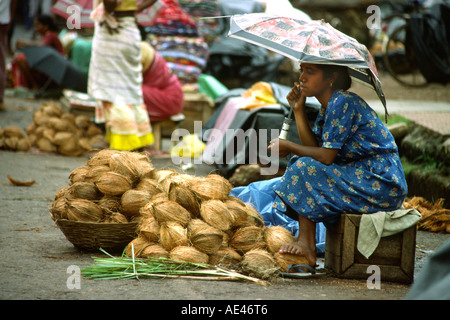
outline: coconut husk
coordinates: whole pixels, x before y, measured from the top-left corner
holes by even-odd
[[[16,151],[26,152],[27,151],[31,148],[31,143],[27,137],[25,137],[18,140],[16,146]]]
[[[91,122],[88,126],[85,131],[86,136],[88,137],[92,137],[98,135],[102,135],[103,133],[103,131],[98,127],[91,121]]]
[[[224,233],[218,229],[213,227],[202,221],[203,223],[197,222],[192,223],[193,220],[197,220],[201,221],[200,219],[193,219],[188,227],[188,231],[189,239],[193,246],[204,253],[209,254],[217,252],[222,245],[223,241]]]
[[[169,190],[168,195],[168,199],[172,201],[176,202],[182,206],[191,213],[192,218],[197,217],[200,213],[200,202],[194,193],[187,187],[179,183],[172,183]]]
[[[18,143],[19,139],[18,137],[6,137],[8,138],[4,138],[4,145],[6,149],[6,150],[10,150],[15,151]]]
[[[304,264],[308,265],[308,263],[307,259],[303,256],[295,255],[293,254],[276,252],[274,255],[275,260],[278,266],[285,272],[287,272],[288,266],[292,264],[296,265],[300,264]],[[292,272],[296,272],[295,270]],[[307,271],[309,270],[304,270]]]
[[[99,178],[95,180],[95,184],[102,193],[106,195],[113,195],[111,196],[121,195],[132,188],[132,184],[131,180],[127,177],[117,173],[113,172],[104,172]]]
[[[162,179],[160,183],[164,191],[168,193],[172,184],[177,184],[186,188],[190,188],[191,185],[198,177],[186,174],[175,173],[173,174],[169,174],[163,179]]]
[[[23,133],[22,129],[16,126],[9,126],[4,129],[3,130],[3,136],[6,138],[15,137],[19,139],[25,137],[24,133]]]
[[[147,178],[154,179],[155,177],[155,169],[148,156],[142,153],[136,152],[131,152],[129,155],[135,159],[134,163],[137,173],[138,176],[140,180]]]
[[[125,254],[129,257],[133,257],[133,249],[134,251],[134,257],[140,257],[141,252],[147,247],[153,244],[149,242],[144,238],[138,236],[138,237],[134,239],[126,246],[125,250]]]
[[[294,240],[293,236],[288,230],[281,226],[272,226],[264,228],[264,238],[266,242],[269,251],[274,254],[279,251],[280,247],[284,244],[293,242]]]
[[[67,199],[81,199],[94,200],[98,200],[103,196],[94,183],[90,182],[82,181],[78,182],[76,182],[71,185],[68,189],[66,195]]]
[[[204,178],[199,178],[192,182],[191,188],[197,195],[201,200],[225,200],[227,199],[232,188],[231,184],[224,178],[218,175],[213,174],[208,176]]]
[[[52,216],[53,220],[64,219],[68,219],[67,214],[67,201],[65,197],[59,197],[54,200],[50,208],[50,212]]]
[[[44,114],[50,117],[55,117],[60,118],[63,113],[62,108],[58,105],[54,103],[45,103],[40,106],[40,109],[43,113]]]
[[[87,165],[91,167],[100,166],[100,165],[107,166],[109,167],[109,163],[111,156],[120,152],[120,151],[108,149],[103,149],[98,152],[92,156],[92,158],[87,161]]]
[[[223,202],[219,200],[206,200],[201,203],[200,211],[200,215],[204,221],[213,226],[223,231],[229,230],[232,226],[234,222],[233,216],[228,210],[227,206]]]
[[[34,122],[30,123],[25,129],[25,133],[28,134],[26,135],[33,134],[36,129],[36,124]],[[0,137],[3,136],[3,129],[0,129]]]
[[[111,196],[105,195],[99,200],[98,204],[99,206],[103,211],[104,213],[119,212],[121,211],[120,197],[118,196]]]
[[[266,247],[266,243],[264,240],[264,233],[263,228],[255,226],[250,226],[241,228],[236,231],[230,239],[229,244],[239,252],[244,253],[249,251],[253,249],[260,249]]]
[[[162,247],[162,246],[158,244],[154,244],[146,247],[140,252],[140,257],[143,258],[169,258],[169,252]]]
[[[55,196],[55,200],[61,197],[65,197],[66,193],[69,188],[70,187],[66,187],[61,189],[60,188],[57,192],[56,190]]]
[[[179,173],[174,170],[170,169],[161,169],[156,171],[155,172],[155,178],[160,185],[168,176],[175,174],[176,175]]]
[[[245,205],[247,212],[247,221],[246,225],[249,226],[254,226],[263,227],[264,225],[264,221],[262,217],[252,205],[248,203],[245,203]]]
[[[241,227],[248,226],[247,222],[248,222],[247,208],[244,202],[238,198],[234,197],[228,197],[230,198],[224,201],[224,202],[227,207],[229,212],[232,214],[234,220],[233,227],[239,228]]]
[[[86,181],[86,176],[89,171],[89,167],[85,166],[81,166],[81,167],[76,168],[69,174],[69,178],[70,184],[74,184],[73,183]]]
[[[61,154],[68,156],[79,156],[83,153],[83,149],[80,147],[78,138],[76,136],[72,136],[69,140],[65,142],[65,143],[58,146],[57,151]]]
[[[57,150],[56,146],[48,139],[43,137],[39,139],[38,139],[36,143],[38,148],[42,151],[45,152],[56,152]]]
[[[85,131],[87,130],[89,126],[92,122],[88,116],[83,115],[79,115],[75,117],[75,123],[77,127],[81,130]]]
[[[35,112],[33,116],[33,120],[36,125],[36,126],[40,127],[41,126],[45,126],[49,120],[50,118],[49,116],[45,114],[40,110],[39,110]]]
[[[160,224],[167,222],[171,222],[171,221],[180,223],[183,227],[187,227],[191,217],[190,213],[183,207],[177,203],[173,201],[167,200],[157,200],[149,203],[152,208],[152,212],[154,216]]]
[[[214,265],[234,266],[238,265],[241,261],[242,257],[237,251],[232,248],[228,247],[224,248],[221,248],[216,252],[209,255],[209,264]]]
[[[89,138],[83,137],[79,139],[79,145],[83,152],[83,153],[91,151],[92,149]]]
[[[254,249],[245,253],[241,262],[241,266],[243,271],[247,273],[252,274],[259,278],[264,279],[268,279],[274,276],[280,270],[273,256],[267,251],[263,249]]]
[[[103,217],[103,213],[101,208],[96,204],[89,200],[83,199],[74,199],[67,202],[67,216],[69,220],[77,221],[94,222],[100,222]]]
[[[131,154],[132,152],[123,151],[112,155],[109,162],[109,166],[111,169],[111,171],[121,174],[127,177],[134,182],[139,179],[139,173],[136,166],[135,161],[135,157]]]
[[[74,125],[75,125],[75,114],[71,113],[66,113],[62,114],[60,118],[64,120],[66,120],[70,123]]]
[[[54,143],[54,137],[55,133],[56,133],[54,129],[45,127],[42,133],[42,137],[47,139],[53,143]]]
[[[123,193],[121,197],[121,204],[122,212],[128,216],[132,216],[139,215],[139,210],[147,204],[151,199],[151,195],[145,191],[141,190],[134,189],[130,189]]]
[[[187,229],[180,224],[176,222],[172,222],[168,221],[170,222],[165,222],[161,224],[160,229],[160,235],[159,239],[162,247],[169,251],[178,246],[187,246],[188,242],[187,233]]]
[[[155,179],[149,178],[148,177],[140,180],[136,187],[137,190],[141,190],[145,191],[151,195],[152,196],[163,192],[163,191],[160,185]]]
[[[29,141],[31,146],[35,146],[37,145],[37,141],[38,139],[36,135],[37,134],[31,133],[28,135],[28,139]]]
[[[48,120],[47,124],[48,126],[58,132],[63,131],[68,131],[70,125],[68,121],[56,117],[52,117]]]
[[[122,214],[118,212],[112,212],[105,214],[105,216],[103,222],[106,223],[128,223],[128,219]]]
[[[209,259],[208,255],[200,251],[193,247],[185,246],[179,246],[171,250],[169,254],[169,258],[173,260],[188,262],[197,263],[202,263],[207,264]]]
[[[159,242],[160,228],[160,226],[156,219],[151,215],[150,215],[143,217],[143,218],[140,222],[138,229],[141,236],[151,242]]]
[[[105,165],[98,165],[96,166],[88,166],[88,170],[85,176],[85,179],[89,181],[93,181],[94,182],[101,177],[101,175],[107,172],[110,172],[110,170],[109,166]]]

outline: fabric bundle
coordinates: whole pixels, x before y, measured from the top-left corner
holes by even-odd
[[[219,28],[220,28],[219,20],[211,17],[217,17],[221,15],[220,4],[218,0],[180,0],[179,2],[181,7],[196,21],[198,29],[199,35],[205,39],[208,44],[214,41],[214,40],[220,32]]]

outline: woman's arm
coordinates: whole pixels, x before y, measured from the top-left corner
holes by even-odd
[[[290,105],[295,101],[295,104],[293,108],[293,112],[295,117],[297,129],[302,143],[305,146],[311,146],[318,147],[319,145],[317,140],[314,134],[309,125],[308,119],[307,118],[305,104],[306,100],[306,96],[302,94],[299,88],[299,83],[296,82],[294,87],[288,95],[287,99]]]
[[[153,5],[157,0],[142,0],[140,4],[138,5],[137,12],[140,12],[145,9]]]

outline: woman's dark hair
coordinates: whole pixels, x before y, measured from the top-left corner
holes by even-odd
[[[333,77],[333,74],[336,72],[338,75],[337,79],[333,82],[333,89],[336,90],[347,90],[351,87],[352,81],[350,77],[348,72],[348,68],[344,66],[332,65],[316,64],[317,67],[322,70],[324,79],[327,78]]]
[[[57,32],[58,30],[58,29],[53,18],[49,15],[45,15],[45,14],[37,17],[37,21],[41,24],[46,26],[50,29],[49,30]]]

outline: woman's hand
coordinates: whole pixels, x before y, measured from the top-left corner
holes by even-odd
[[[278,138],[274,138],[276,139],[271,140],[269,145],[268,148],[271,152],[276,153],[281,158],[286,156],[293,152],[291,150],[291,145],[292,143],[290,141]]]
[[[294,109],[294,111],[302,110],[304,108],[306,100],[306,96],[303,93],[299,82],[294,82],[294,86],[287,96],[288,97],[286,97],[290,106],[291,106],[293,102],[295,102]]]

